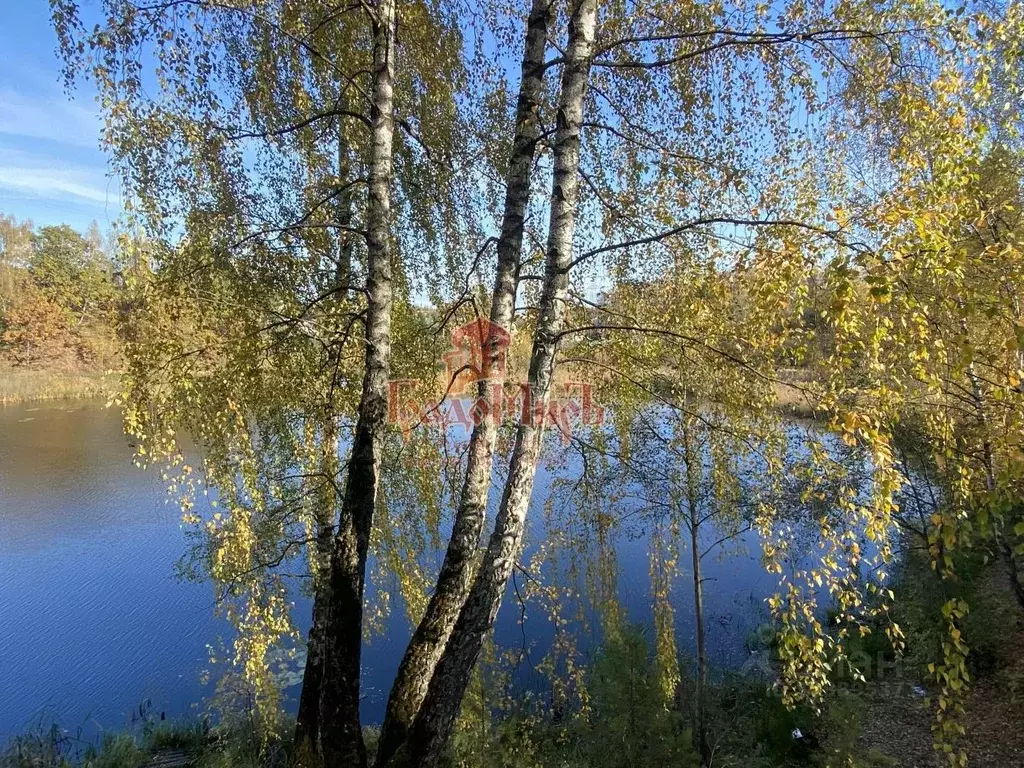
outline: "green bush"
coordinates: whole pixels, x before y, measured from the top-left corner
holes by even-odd
[[[639,768],[643,766],[664,766],[668,768],[695,768],[699,761],[692,744],[692,733],[683,714],[667,706],[657,678],[649,644],[640,626],[628,626],[606,643],[597,655],[589,673],[590,708],[588,712],[553,712],[523,709],[496,719],[489,728],[463,728],[454,741],[449,759],[451,765],[468,768],[523,768],[557,766],[561,768]]]
[[[682,713],[666,708],[647,639],[639,627],[631,625],[602,649],[593,667],[591,684],[592,702],[591,724],[583,740],[588,763],[595,768],[644,765],[689,766],[699,762],[692,745],[692,730],[688,728]]]

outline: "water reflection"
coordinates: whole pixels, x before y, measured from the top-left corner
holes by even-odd
[[[143,699],[173,717],[187,712],[212,690],[199,681],[209,659],[208,646],[230,636],[230,627],[214,615],[211,585],[179,581],[175,567],[187,545],[176,505],[168,503],[158,474],[133,467],[132,450],[122,433],[119,414],[95,404],[69,406],[0,407],[0,738],[21,731],[41,717],[57,719],[65,728],[122,728]],[[763,597],[774,591],[776,581],[760,566],[756,538],[746,533],[721,557],[708,558],[704,567],[709,652],[714,664],[739,668],[750,658],[743,642],[764,618]],[[616,554],[618,598],[628,619],[650,625],[649,529],[640,521],[616,530],[612,543]],[[382,718],[388,688],[410,633],[401,605],[395,604],[380,636],[372,639],[364,652],[364,720],[370,724]],[[527,652],[519,677],[522,685],[543,685],[529,665],[544,656],[554,629],[538,606],[527,606],[525,628],[519,624],[524,610],[514,594],[519,578],[503,605],[495,627],[498,645]],[[579,471],[572,461],[539,470],[528,547],[535,548],[548,535],[543,504],[558,479]],[[680,651],[693,652],[693,599],[685,570],[676,581],[673,598]],[[598,640],[598,621],[588,620],[573,626],[583,653]],[[309,601],[296,590],[295,620],[302,629],[308,624]],[[584,541],[582,557],[594,554]],[[440,552],[426,556],[440,563]]]

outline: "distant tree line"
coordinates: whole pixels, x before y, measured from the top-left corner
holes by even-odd
[[[37,227],[27,220],[19,222],[12,216],[0,214],[0,366],[69,371],[106,369],[118,365],[118,349],[114,324],[122,281],[120,273],[95,222],[82,234],[67,224]]]

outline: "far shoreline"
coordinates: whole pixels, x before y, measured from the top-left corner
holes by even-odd
[[[98,371],[88,372],[58,371],[37,370],[14,368],[0,368],[0,405],[22,404],[22,403],[63,401],[104,397],[109,398],[118,391],[120,379],[119,373]]]

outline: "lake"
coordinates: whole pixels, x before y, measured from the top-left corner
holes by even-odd
[[[202,711],[202,699],[213,691],[201,678],[209,666],[209,646],[231,638],[231,627],[214,615],[212,585],[179,580],[175,566],[187,547],[177,504],[168,503],[158,474],[137,469],[117,411],[89,401],[67,404],[0,407],[0,740],[39,724],[92,733],[124,728],[144,703],[157,716],[177,717]],[[754,541],[748,541],[747,552],[705,561],[708,644],[715,665],[739,668],[749,658],[743,639],[764,620],[763,598],[774,591],[776,581],[761,568]],[[373,638],[364,651],[364,723],[381,720],[387,691],[410,632],[401,609],[394,609],[383,636]],[[620,600],[633,620],[650,624],[647,537],[642,527],[617,538]],[[528,610],[524,628],[519,625],[520,605],[506,598],[495,629],[499,644],[519,648],[525,640],[534,660],[540,659],[552,630],[540,611]],[[673,593],[680,647],[685,651],[693,648],[692,592],[684,572]],[[546,468],[539,473],[531,516],[536,520],[554,477]],[[297,597],[296,616],[303,628],[308,621],[309,600]],[[292,706],[297,691],[290,688]]]

